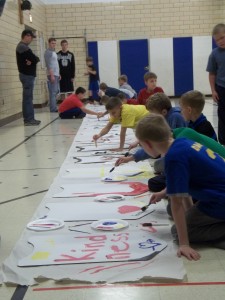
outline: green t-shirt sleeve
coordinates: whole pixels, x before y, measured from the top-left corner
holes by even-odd
[[[199,143],[203,145],[208,148],[214,152],[218,154],[222,157],[225,158],[225,147],[220,144],[213,139],[209,138],[209,137],[199,133],[192,129],[183,127],[184,128],[178,128],[173,130],[173,136],[175,139],[178,138],[186,138]]]

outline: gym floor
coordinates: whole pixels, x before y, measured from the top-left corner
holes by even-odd
[[[1,141],[0,146],[0,231],[1,238],[0,257],[1,263],[8,257],[26,225],[28,223],[52,182],[65,158],[82,120],[60,120],[57,113],[49,113],[47,108],[36,110],[36,118],[42,121],[40,126],[24,127],[22,119],[13,122],[0,128]],[[225,254],[223,250],[208,248],[200,248],[201,260],[194,262],[190,262],[183,258],[187,274],[187,280],[183,283],[152,283],[144,281],[139,283],[93,285],[62,281],[57,283],[49,280],[41,282],[38,286],[24,287],[18,287],[13,284],[3,284],[0,288],[0,300],[18,300],[22,299],[29,300],[51,299],[58,300],[74,299],[79,300],[95,299],[100,300],[106,299],[117,300],[150,300],[191,299],[196,300],[223,299],[225,294]],[[212,99],[207,98],[204,113],[217,131],[217,106],[213,104]]]

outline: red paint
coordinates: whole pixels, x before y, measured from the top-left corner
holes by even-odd
[[[118,208],[118,212],[121,214],[125,214],[134,212],[139,211],[140,211],[140,207],[136,206],[135,206],[123,205],[125,206],[121,206]]]
[[[221,285],[225,285],[225,282],[189,282],[187,283],[158,283],[160,284],[154,283],[143,283],[125,284],[127,285],[122,284],[118,284],[112,285],[113,284],[107,285],[109,284],[89,285],[80,285],[67,287],[47,288],[35,288],[32,290],[36,292],[39,291],[49,291],[66,290],[85,289],[107,288],[117,288],[136,287],[170,287],[178,286],[176,287],[183,286],[194,286]]]
[[[148,191],[148,185],[144,184],[140,182],[123,182],[115,183],[111,182],[109,183],[103,183],[105,184],[109,184],[111,187],[113,184],[122,185],[129,185],[130,188],[132,188],[132,191],[128,192],[118,191],[119,192],[113,192],[114,195],[115,194],[120,194],[126,196],[134,196],[142,194]],[[112,192],[109,191],[108,193],[95,193],[89,192],[85,193],[72,193],[72,195],[80,195],[77,197],[92,197],[101,195],[106,194],[112,194]],[[119,186],[118,185],[118,189],[119,191]]]

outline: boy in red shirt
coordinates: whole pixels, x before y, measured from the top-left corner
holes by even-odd
[[[146,88],[141,89],[138,95],[137,102],[138,102],[137,104],[147,105],[146,104],[146,103],[150,96],[151,96],[156,93],[164,93],[163,89],[160,87],[158,87],[156,86],[157,82],[157,76],[155,73],[151,72],[147,72],[144,76],[144,81],[146,85]]]
[[[99,119],[102,115],[102,113],[98,113],[91,110],[87,109],[82,101],[85,97],[86,90],[82,87],[78,87],[75,92],[75,94],[72,94],[66,98],[64,100],[60,105],[58,109],[60,118],[63,119],[69,119],[76,118],[80,119],[84,117],[85,117],[86,114],[96,115]]]

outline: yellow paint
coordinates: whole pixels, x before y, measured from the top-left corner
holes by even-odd
[[[48,259],[48,258],[50,254],[49,252],[37,252],[30,258],[33,260],[37,260]]]
[[[100,170],[100,177],[104,177],[105,173],[104,167],[102,166]]]
[[[48,239],[46,242],[52,246],[55,246],[55,241],[52,239]]]

